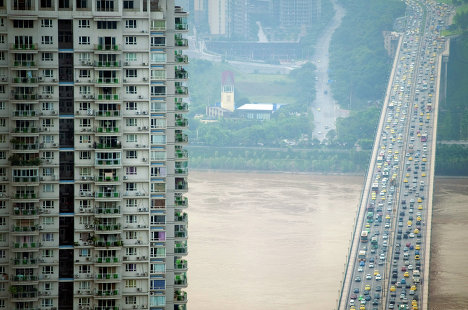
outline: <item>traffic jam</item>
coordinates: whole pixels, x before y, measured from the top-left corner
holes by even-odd
[[[431,162],[433,122],[433,108],[437,77],[438,57],[445,47],[445,41],[440,36],[440,32],[447,23],[451,10],[447,5],[430,2],[407,1],[406,22],[406,30],[403,34],[389,97],[389,102],[385,111],[383,128],[375,143],[378,143],[378,153],[375,164],[368,169],[372,176],[372,185],[369,193],[362,197],[367,200],[363,224],[360,230],[359,248],[353,270],[353,280],[347,300],[349,309],[407,309],[418,310],[421,306],[424,267],[425,239],[425,231],[427,214],[428,178]]]

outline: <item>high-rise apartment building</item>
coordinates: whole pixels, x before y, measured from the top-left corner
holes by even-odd
[[[187,31],[187,14],[170,0],[2,0],[0,4],[0,309],[83,309],[106,310],[143,309],[186,309],[187,233],[186,197],[187,185],[186,119],[187,73],[184,68],[187,58],[182,52],[188,45],[183,33]]]

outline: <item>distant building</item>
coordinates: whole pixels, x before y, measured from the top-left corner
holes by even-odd
[[[238,116],[249,119],[258,120],[270,120],[272,114],[278,110],[281,106],[280,104],[272,103],[248,103],[250,104],[245,104],[240,107],[236,111]]]
[[[222,73],[221,94],[221,108],[228,110],[232,112],[235,110],[234,84],[234,76],[233,72],[229,71],[225,71]]]
[[[206,107],[206,115],[211,119],[226,118],[231,117],[233,116],[233,112],[229,110],[223,108],[218,105],[214,106],[212,106]]]
[[[284,28],[293,27],[303,26],[307,27],[311,26],[314,21],[320,16],[321,10],[321,0],[272,0],[277,5],[276,9],[279,14],[279,18],[280,26]]]
[[[397,47],[398,47],[399,35],[397,32],[383,31],[384,39],[384,46],[387,52],[389,57],[393,58],[396,53]]]
[[[229,5],[228,0],[208,0],[207,5],[208,3],[207,11],[208,9],[208,18],[209,30],[211,35],[220,36],[226,36],[228,33],[228,19],[229,21],[228,13],[228,9]]]

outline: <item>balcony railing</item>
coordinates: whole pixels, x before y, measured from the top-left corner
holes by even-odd
[[[119,295],[119,291],[117,290],[98,290],[96,291],[95,292],[95,296],[115,296]]]
[[[119,61],[95,61],[95,66],[98,67],[119,67],[121,66],[121,62]]]
[[[188,40],[186,39],[176,35],[175,37],[175,41],[174,42],[176,47],[188,47]]]
[[[107,111],[98,111],[96,112],[96,116],[106,117],[119,116],[120,116],[120,111],[116,110],[109,110]]]
[[[97,96],[97,100],[119,100],[119,95],[117,94],[98,94]]]
[[[13,226],[12,232],[34,232],[38,231],[38,229],[37,225],[33,225],[31,226]]]
[[[120,208],[118,207],[110,207],[104,208],[98,207],[95,209],[95,213],[98,214],[116,214],[120,213]]]
[[[35,150],[39,149],[39,144],[37,143],[30,143],[26,144],[20,143],[12,143],[13,149],[16,150]]]
[[[33,77],[28,78],[24,77],[15,77],[12,79],[12,83],[19,83],[24,84],[33,83],[37,83],[37,78]]]
[[[36,66],[36,62],[34,61],[14,61],[14,66],[17,67],[34,67]]]
[[[98,176],[96,181],[99,182],[115,182],[119,181],[119,177],[117,176],[110,177]]]
[[[188,143],[188,135],[184,134],[176,134],[175,137],[175,142],[178,143]]]
[[[185,197],[176,196],[175,199],[174,203],[176,207],[177,206],[180,207],[184,207],[188,206],[188,199],[189,198]]]
[[[96,80],[96,83],[101,84],[117,84],[119,83],[119,79],[117,78],[100,78]]]
[[[175,30],[182,31],[188,31],[189,29],[189,27],[187,23],[176,23],[175,26]]]
[[[25,249],[26,248],[37,248],[37,243],[33,242],[30,242],[26,243],[14,243],[14,248],[17,249],[21,248]]]
[[[118,263],[119,261],[118,257],[100,257],[96,258],[96,263]]]
[[[17,293],[12,293],[12,298],[15,299],[32,299],[37,298],[37,292],[15,292]]]
[[[176,150],[175,153],[175,157],[176,161],[178,159],[188,159],[188,151],[186,150]]]
[[[11,97],[11,99],[16,100],[35,100],[37,99],[37,95],[35,94],[25,94],[13,93]]]
[[[183,270],[187,269],[187,260],[179,259],[178,258],[175,262],[174,267],[174,269],[179,270]]]
[[[36,209],[21,209],[15,208],[13,211],[13,215],[36,215],[38,214],[38,210]],[[19,195],[17,194],[18,196],[16,197],[19,197]]]
[[[175,174],[180,175],[186,175],[188,172],[188,167],[182,167],[180,168],[175,168]]]
[[[118,192],[97,192],[95,196],[97,198],[118,198],[120,197],[120,193]]]
[[[115,133],[119,132],[119,128],[117,127],[98,127],[97,130],[98,133],[110,133],[115,132]]]
[[[188,214],[186,213],[182,213],[176,212],[178,213],[175,213],[174,221],[179,222],[188,222]]]
[[[22,117],[20,116],[31,117],[38,116],[38,112],[34,110],[17,110],[12,113],[12,115],[15,117]]]
[[[182,102],[177,102],[175,105],[175,109],[180,112],[188,112],[188,103]]]
[[[121,224],[116,224],[104,225],[98,224],[100,225],[96,225],[95,229],[98,231],[107,231],[120,230],[121,228]]]
[[[33,43],[34,44],[11,44],[11,49],[18,50],[36,50],[37,48],[37,44]]]
[[[96,161],[96,165],[113,166],[117,166],[121,164],[121,163],[120,159],[106,160],[108,159],[97,159]]]
[[[95,279],[102,280],[119,279],[119,274],[115,273],[105,273],[101,274],[97,274]]]
[[[174,294],[174,301],[175,303],[180,302],[187,302],[187,292],[179,291],[175,291]]]
[[[101,44],[97,44],[96,46],[95,44],[95,49],[98,50],[115,50],[115,51],[119,50],[119,46],[117,45],[107,44],[103,45]]]
[[[188,79],[188,72],[185,70],[176,69],[175,72],[175,79]]]
[[[34,258],[30,259],[21,259],[15,258],[17,259],[13,259],[14,266],[15,265],[33,265],[37,264],[38,260]]]
[[[99,240],[95,242],[95,246],[98,247],[108,247],[115,246],[120,247],[118,246],[123,246],[123,241],[117,240],[119,241],[103,241]]]
[[[108,143],[96,143],[96,149],[120,149],[122,146],[120,142],[119,141],[115,143],[106,144]]]
[[[39,281],[38,276],[32,275],[12,275],[12,280],[15,281]]]
[[[17,133],[37,133],[38,131],[38,129],[34,127],[17,127],[12,130],[12,132]]]
[[[35,199],[37,198],[37,194],[35,193],[16,193],[14,198],[17,199]]]
[[[176,95],[185,96],[187,96],[189,92],[188,89],[188,87],[184,86],[177,86],[176,85],[175,90]]]
[[[13,182],[24,182],[33,183],[38,182],[39,178],[37,176],[25,177],[20,177],[14,176],[13,178]]]
[[[186,118],[180,117],[175,119],[175,123],[176,127],[187,127],[188,125],[188,120]]]

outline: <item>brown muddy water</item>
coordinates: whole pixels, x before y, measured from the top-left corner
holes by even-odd
[[[343,273],[345,260],[358,203],[364,181],[362,176],[331,176],[304,174],[227,172],[216,171],[191,171],[189,179],[189,266],[188,279],[189,307],[193,310],[219,310],[334,309]],[[468,221],[468,180],[437,179],[436,183],[433,232],[433,253],[431,263],[431,309],[468,309],[468,298],[466,261],[468,229],[463,229]]]

